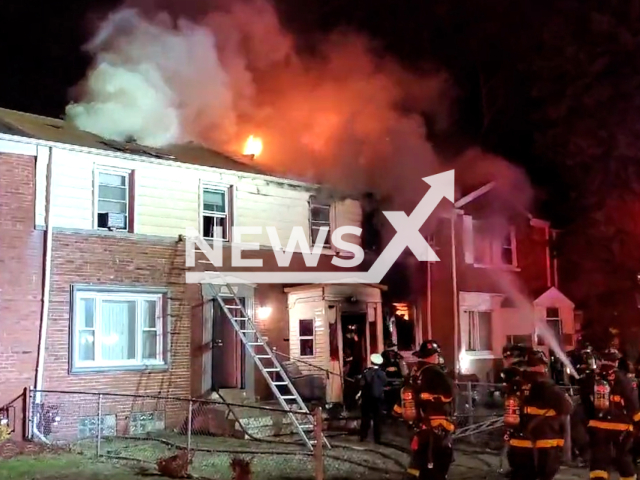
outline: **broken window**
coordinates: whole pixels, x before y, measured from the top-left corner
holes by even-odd
[[[368,193],[363,196],[361,203],[362,215],[361,225],[362,229],[361,235],[362,241],[362,246],[365,251],[376,252],[380,250],[381,238],[380,228],[381,220],[381,213],[375,197],[372,193]]]
[[[397,340],[397,349],[400,351],[408,351],[413,350],[416,346],[416,334],[415,321],[412,314],[412,310],[408,304],[404,303],[394,303],[393,306],[395,311],[394,312],[395,325]]]
[[[474,263],[478,265],[500,265],[500,264],[516,266],[515,243],[515,232],[512,227],[500,240],[493,231],[490,223],[482,220],[473,220],[473,237]]]
[[[204,187],[202,191],[202,236],[207,239],[228,240],[229,220],[228,197],[228,189],[220,187]]]
[[[312,248],[315,244],[321,231],[325,229],[327,233],[323,244],[325,248],[330,248],[331,244],[331,227],[330,216],[331,206],[329,202],[322,202],[316,196],[311,196],[309,202],[309,207],[310,229]]]

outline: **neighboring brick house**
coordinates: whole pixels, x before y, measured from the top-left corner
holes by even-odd
[[[428,287],[421,304],[423,338],[431,337],[441,342],[447,364],[456,366],[457,373],[478,375],[481,381],[495,381],[502,349],[506,343],[524,343],[537,346],[548,352],[548,348],[535,332],[534,319],[545,321],[554,332],[565,350],[571,348],[575,341],[574,305],[559,289],[557,278],[557,263],[553,255],[552,243],[555,234],[548,222],[535,218],[527,212],[518,212],[508,215],[507,225],[497,225],[494,218],[487,215],[491,201],[490,188],[458,200],[453,214],[447,218],[442,218],[431,240],[441,261],[427,265]],[[496,230],[506,234],[497,236]]]
[[[19,436],[23,433],[24,389],[34,383],[37,357],[42,297],[43,245],[44,231],[36,229],[36,160],[34,152],[23,152],[19,150],[15,153],[0,153],[0,379],[0,407],[7,405],[6,410],[0,410],[0,419],[6,418]]]

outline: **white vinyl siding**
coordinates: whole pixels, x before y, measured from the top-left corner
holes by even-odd
[[[51,166],[52,174],[50,219],[53,227],[88,230],[94,229],[96,224],[96,197],[94,187],[96,166],[132,171],[130,190],[132,218],[128,229],[137,234],[177,237],[186,233],[187,227],[200,231],[201,215],[200,184],[211,184],[229,189],[229,226],[241,226],[262,227],[261,233],[243,234],[242,242],[257,243],[266,247],[271,246],[266,226],[274,226],[282,243],[285,247],[294,227],[302,228],[305,238],[310,238],[309,200],[312,188],[275,179],[261,178],[241,173],[169,161],[160,162],[117,158],[110,152],[104,155],[51,147]],[[333,204],[331,210],[332,227],[351,225],[360,227],[361,215],[359,201],[343,200]],[[41,168],[40,180],[37,184],[37,196],[42,199],[46,198],[45,170]],[[36,207],[36,217],[43,223],[47,204],[41,200]],[[361,240],[353,235],[344,235],[345,240],[358,244]]]

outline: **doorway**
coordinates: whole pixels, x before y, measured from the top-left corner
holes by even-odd
[[[212,366],[211,370],[212,380],[212,386],[214,390],[232,388],[246,389],[246,350],[232,324],[219,303],[213,301],[212,356]],[[233,297],[223,298],[225,305],[236,305]],[[247,302],[244,297],[238,297],[241,304],[245,307]]]
[[[359,390],[358,384],[355,380],[363,371],[367,364],[367,352],[366,329],[367,315],[365,312],[357,313],[348,312],[341,315],[342,344],[343,372],[344,379],[343,392],[343,400],[345,407],[349,410],[354,409],[357,405],[356,396]]]

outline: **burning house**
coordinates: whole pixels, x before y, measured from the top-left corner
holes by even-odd
[[[185,234],[187,227],[197,227],[204,238],[222,234],[221,241],[230,241],[234,225],[275,226],[284,239],[294,226],[301,226],[312,243],[320,227],[361,226],[361,209],[358,199],[318,190],[315,185],[268,175],[250,162],[245,162],[190,144],[161,150],[105,140],[58,120],[5,110],[0,110],[0,162],[11,185],[2,191],[16,194],[6,202],[15,208],[4,224],[16,230],[14,250],[3,248],[3,261],[14,274],[2,276],[2,332],[21,326],[21,332],[3,336],[0,353],[15,360],[2,377],[13,386],[8,395],[19,395],[23,387],[35,386],[32,408],[48,407],[51,415],[40,415],[34,426],[35,435],[71,435],[86,430],[97,413],[88,406],[95,398],[79,392],[207,398],[215,391],[238,392],[228,398],[269,398],[271,391],[228,317],[200,284],[185,284]],[[351,347],[350,353],[364,368],[370,354],[383,349],[382,297],[385,287],[378,285],[351,285],[343,286],[262,284],[234,286],[234,292],[291,378],[304,400],[341,401],[342,395],[341,374],[347,341]],[[109,430],[122,432],[149,421],[155,425],[174,425],[184,420],[184,412],[130,401],[129,406],[103,404]],[[244,235],[242,241],[260,243],[261,249],[242,253],[244,258],[262,259],[266,271],[278,270],[268,235]],[[330,259],[345,254],[328,240],[316,268],[325,272],[336,268]],[[78,404],[64,412],[57,411],[71,400],[46,391],[78,391]],[[294,251],[289,268],[297,271],[307,269],[301,253]],[[201,257],[192,271],[207,271],[214,268]],[[231,253],[225,248],[225,266]]]
[[[239,285],[218,303],[203,285],[185,283],[185,273],[216,271],[202,254],[193,267],[186,267],[184,235],[188,227],[196,228],[204,238],[230,243],[234,226],[275,226],[281,238],[288,238],[292,228],[300,225],[312,244],[322,227],[363,226],[363,239],[352,235],[351,243],[363,242],[369,251],[358,270],[365,269],[381,249],[375,202],[370,195],[361,198],[264,172],[249,158],[234,158],[190,143],[161,149],[107,140],[61,121],[0,109],[0,155],[5,202],[3,229],[14,241],[1,251],[6,265],[0,288],[2,332],[23,326],[0,344],[0,353],[10,364],[6,374],[8,397],[18,396],[24,387],[35,386],[32,407],[41,412],[32,426],[34,435],[79,435],[95,423],[97,408],[87,406],[100,393],[208,398],[221,391],[229,401],[269,399],[274,390],[225,310],[237,298],[300,395],[305,401],[342,402],[347,394],[344,378],[365,367],[371,353],[380,352],[389,338],[408,356],[427,337],[441,341],[448,364],[457,364],[461,373],[475,373],[488,380],[505,341],[538,342],[532,323],[520,320],[523,311],[494,273],[506,271],[517,276],[534,302],[536,315],[547,322],[567,346],[573,344],[573,304],[557,289],[556,263],[551,254],[552,231],[547,224],[523,212],[510,217],[509,233],[498,242],[483,233],[483,195],[461,198],[452,218],[441,218],[430,238],[441,262],[419,264],[421,273],[392,283],[405,286],[418,281],[420,287],[404,297],[382,285],[296,285],[274,284]],[[130,432],[178,425],[185,420],[184,409],[142,400],[130,400],[127,405],[103,403],[107,431]],[[331,260],[349,255],[327,239],[316,267],[308,267],[300,251],[293,251],[288,270],[336,270]],[[262,270],[279,270],[268,234],[243,235],[242,241],[259,243],[260,249],[243,253],[243,258],[262,260]],[[78,391],[78,405],[60,413],[68,398],[46,391]],[[256,137],[247,142],[245,154],[260,155],[263,146]],[[225,266],[231,256],[230,248],[224,249]]]

